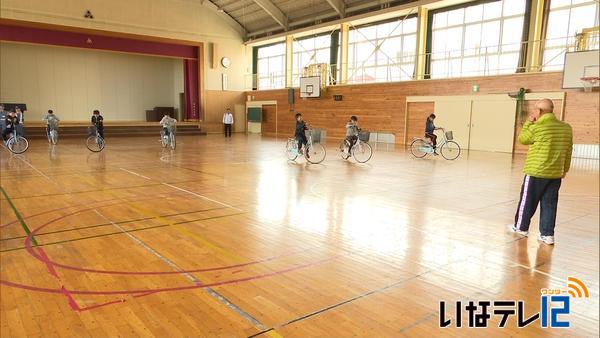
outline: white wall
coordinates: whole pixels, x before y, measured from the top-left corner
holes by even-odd
[[[6,43],[0,43],[0,101],[26,103],[28,111],[25,117],[29,120],[40,120],[47,109],[53,109],[63,121],[84,121],[88,119],[93,109],[99,109],[107,120],[145,120],[145,111],[156,106],[179,106],[178,94],[183,88],[183,60],[177,59],[49,46]]]
[[[95,29],[203,42],[210,42],[218,44],[218,58],[226,56],[232,60],[232,65],[228,70],[220,67],[213,69],[209,67],[210,55],[205,56],[205,85],[208,90],[221,90],[221,73],[227,73],[229,77],[229,90],[244,91],[244,75],[247,70],[246,50],[241,35],[226,21],[212,9],[208,1],[196,0],[0,0],[0,17],[5,18]],[[94,14],[94,20],[84,19],[84,12],[89,9]]]

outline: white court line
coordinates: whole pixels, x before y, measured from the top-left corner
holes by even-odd
[[[131,171],[123,168],[119,168],[119,169],[134,175],[140,177],[141,177],[145,179],[150,180],[152,179],[148,177]]]
[[[221,205],[241,212],[242,210],[231,205],[221,202],[215,200],[184,189],[175,186],[167,183],[162,183],[162,184],[181,191],[188,193],[195,196],[203,199],[208,200]]]
[[[23,162],[29,166],[42,176],[48,180],[54,183],[56,183],[53,181],[46,175],[36,168],[31,164],[23,159],[22,160],[21,154],[12,154],[8,148],[7,147],[3,145],[3,149],[4,148],[15,157],[16,157]]]
[[[189,273],[183,271],[183,269],[176,265],[176,264],[153,249],[145,243],[136,237],[132,235],[127,231],[104,215],[100,213],[97,209],[94,209],[94,212],[98,214],[102,218],[113,225],[113,226],[117,228],[126,235],[132,240],[153,254],[175,270],[182,273],[185,277],[197,285],[201,284],[201,281]]]

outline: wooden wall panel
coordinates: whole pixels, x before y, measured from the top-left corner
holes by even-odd
[[[424,134],[426,118],[434,111],[435,107],[435,102],[409,102],[407,105],[407,114],[408,118],[407,125],[407,142],[411,142],[413,138],[422,137]],[[403,140],[398,141],[403,143]]]
[[[222,132],[223,127],[222,124],[223,114],[227,108],[230,108],[233,114],[236,104],[244,104],[245,100],[245,92],[232,91],[206,90],[205,94],[206,106],[204,120],[200,124],[202,129],[208,132]],[[234,125],[239,122],[244,123],[244,121],[234,121]]]
[[[532,92],[550,92],[561,91],[562,73],[556,72],[547,73],[532,73],[489,77],[399,82],[393,83],[356,85],[329,87],[320,99],[300,99],[297,90],[294,110],[304,114],[306,120],[316,127],[327,129],[328,138],[341,138],[345,135],[344,125],[350,115],[358,115],[362,128],[374,131],[388,132],[395,134],[397,143],[404,143],[405,108],[406,96],[427,96],[472,95],[471,88],[473,84],[478,84],[480,88],[479,94],[493,94],[513,92],[522,86]],[[579,90],[567,90],[565,120],[573,125],[576,143],[598,143],[598,93],[584,93]],[[279,134],[288,135],[293,132],[293,112],[288,112],[290,106],[287,102],[287,89],[254,92],[248,93],[254,96],[254,100],[276,100],[278,104]],[[420,131],[416,117],[408,132],[410,137]],[[343,101],[333,101],[333,95],[343,95]],[[426,105],[418,109],[427,109]],[[519,146],[514,149],[522,150]]]

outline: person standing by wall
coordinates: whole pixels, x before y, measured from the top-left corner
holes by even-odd
[[[24,117],[24,113],[18,105],[17,107],[16,105],[15,110],[17,121],[18,122],[16,126],[16,127],[18,134],[24,137],[25,136]]]
[[[225,137],[231,137],[232,127],[232,126],[234,122],[233,116],[229,107],[228,109],[227,107],[226,111],[223,116],[223,120]]]
[[[554,245],[554,231],[557,213],[558,195],[562,180],[570,168],[572,150],[573,146],[572,135],[572,129],[570,125],[557,119],[553,112],[554,106],[550,99],[544,99],[537,102],[527,121],[523,126],[518,139],[520,143],[529,146],[524,168],[525,177],[521,189],[520,197],[515,218],[515,223],[508,226],[510,231],[527,237],[531,219],[536,211],[539,203],[541,207],[539,227],[540,231],[539,240],[549,245]]]
[[[4,111],[4,107],[1,103],[0,105],[0,132],[3,131],[6,125],[6,116],[7,114],[5,110]]]

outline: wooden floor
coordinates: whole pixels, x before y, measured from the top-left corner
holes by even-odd
[[[157,137],[109,138],[103,153],[89,153],[80,139],[65,140],[52,149],[42,140],[34,140],[25,155],[13,156],[1,148],[0,295],[1,336],[131,337],[136,336],[218,336],[241,337],[259,334],[264,337],[341,337],[358,336],[387,337],[480,336],[597,336],[599,321],[599,198],[598,161],[577,161],[562,185],[555,247],[537,243],[537,215],[532,227],[532,237],[523,238],[506,232],[505,227],[513,218],[522,177],[523,157],[488,153],[465,153],[454,163],[440,158],[414,159],[402,149],[378,148],[369,164],[359,165],[341,160],[332,143],[324,164],[287,163],[283,152],[284,140],[238,135],[227,141],[218,135],[181,137],[176,151],[162,150]],[[584,280],[590,292],[590,299],[575,299],[571,304],[570,329],[542,329],[539,322],[518,330],[513,316],[504,329],[477,330],[465,328],[467,317],[463,312],[463,328],[439,329],[439,300],[445,300],[449,309],[459,300],[525,300],[528,316],[539,311],[540,287],[565,288],[567,275]],[[499,320],[494,315],[490,325],[496,327]]]

